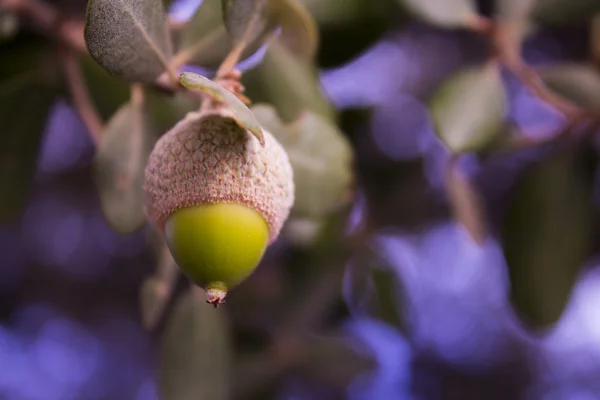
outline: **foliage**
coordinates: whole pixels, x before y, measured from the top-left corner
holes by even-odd
[[[237,124],[255,136],[264,146],[263,129],[271,132],[286,149],[294,170],[296,199],[281,245],[290,255],[294,278],[279,284],[292,293],[281,305],[268,302],[276,286],[256,280],[247,285],[249,303],[238,306],[240,315],[255,302],[273,313],[273,332],[263,332],[265,342],[242,348],[235,342],[235,310],[214,310],[198,298],[197,287],[178,290],[178,270],[161,238],[147,244],[155,250],[157,270],[140,285],[141,318],[147,330],[158,329],[161,339],[159,377],[162,399],[231,398],[241,389],[256,393],[289,371],[344,387],[370,365],[334,334],[313,335],[309,331],[324,320],[323,308],[339,301],[342,267],[352,258],[352,294],[364,300],[367,316],[381,320],[410,337],[413,328],[404,314],[401,280],[370,246],[371,235],[394,222],[376,220],[377,208],[366,206],[365,221],[349,235],[338,221],[347,219],[350,206],[356,202],[357,183],[369,189],[368,174],[355,177],[356,150],[351,143],[365,143],[342,129],[343,117],[323,93],[317,72],[323,51],[319,29],[340,29],[360,18],[365,2],[349,0],[345,10],[336,10],[331,1],[287,0],[204,0],[187,23],[180,27],[169,20],[166,3],[158,0],[88,0],[84,26],[56,30],[31,10],[40,4],[35,0],[0,1],[0,6],[37,22],[48,37],[38,37],[25,28],[0,33],[0,125],[5,139],[0,151],[0,216],[4,221],[19,215],[36,170],[36,162],[48,114],[59,95],[68,98],[86,125],[96,146],[92,172],[104,217],[114,230],[126,236],[147,226],[142,186],[145,163],[157,139],[191,111],[219,105],[230,109]],[[528,332],[554,326],[563,314],[582,267],[593,253],[593,173],[599,167],[593,137],[600,120],[600,75],[594,47],[589,60],[532,67],[522,57],[522,43],[539,28],[590,24],[600,10],[600,2],[589,0],[494,0],[490,16],[482,14],[474,0],[392,0],[394,13],[404,20],[416,19],[439,30],[465,33],[484,41],[491,51],[478,53],[477,60],[448,73],[424,97],[433,126],[447,157],[443,183],[447,202],[443,215],[452,214],[479,247],[494,237],[501,243],[510,281],[510,302]],[[519,154],[532,148],[546,150],[537,154],[536,164],[523,169],[510,193],[507,210],[496,222],[477,183],[461,169],[460,161],[470,156],[482,161],[504,154]],[[540,139],[517,130],[506,116],[511,107],[511,78],[544,102],[563,118],[561,128]],[[264,57],[249,70],[240,72],[236,68],[264,47]],[[346,365],[340,376],[329,376],[331,359]],[[376,6],[368,9],[383,22],[385,17]],[[246,369],[257,375],[249,383],[243,379]],[[392,198],[392,189],[369,197]],[[16,7],[19,2],[29,2],[30,7]]]

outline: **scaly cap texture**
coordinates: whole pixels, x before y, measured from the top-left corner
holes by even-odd
[[[294,202],[293,171],[286,152],[274,137],[264,129],[265,147],[261,146],[256,138],[238,126],[227,109],[203,112],[191,112],[158,140],[146,166],[144,188],[146,199],[146,214],[162,231],[166,220],[176,209],[210,203],[239,203],[256,209],[266,220],[270,229],[270,243],[277,238]]]

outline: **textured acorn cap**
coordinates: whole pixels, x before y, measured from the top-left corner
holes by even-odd
[[[270,229],[269,243],[275,240],[288,216],[294,201],[293,171],[286,152],[274,137],[263,128],[265,147],[261,146],[257,138],[238,126],[227,109],[202,112],[191,112],[158,140],[146,166],[144,188],[146,199],[146,214],[163,232],[166,219],[175,211],[181,208],[210,203],[236,203],[248,206],[259,212],[266,220]]]

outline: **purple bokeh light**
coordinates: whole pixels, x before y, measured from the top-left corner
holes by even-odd
[[[378,400],[384,400],[393,398],[399,400],[407,400],[411,398],[407,390],[410,377],[410,360],[411,354],[410,345],[396,330],[380,321],[364,318],[351,320],[347,325],[349,332],[359,339],[368,347],[368,353],[376,359],[378,366],[372,371],[366,372],[354,380],[347,389],[348,399],[355,400],[369,399]]]
[[[51,109],[45,132],[41,150],[38,162],[38,171],[44,173],[55,173],[62,172],[76,167],[88,165],[91,161],[94,151],[94,145],[90,139],[85,128],[77,114],[63,99],[55,103]]]
[[[145,331],[136,323],[115,313],[110,317],[87,326],[63,315],[56,309],[42,303],[35,303],[17,310],[13,323],[6,326],[0,325],[0,398],[34,400],[102,399],[120,397],[147,400],[157,399],[148,352],[150,344]]]

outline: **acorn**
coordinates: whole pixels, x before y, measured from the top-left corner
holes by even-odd
[[[207,301],[216,307],[223,302],[228,290],[242,282],[258,265],[268,245],[276,240],[289,214],[294,201],[293,171],[286,152],[271,133],[263,129],[265,144],[261,145],[256,137],[238,125],[229,109],[221,109],[189,113],[158,140],[149,158],[145,171],[145,208],[148,218],[163,233],[175,261],[184,274],[206,291]]]

